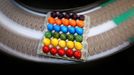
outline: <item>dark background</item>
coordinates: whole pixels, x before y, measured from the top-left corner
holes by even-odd
[[[31,7],[42,9],[67,9],[72,8],[79,7],[91,4],[92,3],[99,1],[100,0],[52,0],[54,1],[50,0],[14,0],[18,2],[18,3],[22,3]]]
[[[41,74],[43,71],[45,74],[48,73],[58,73],[63,72],[67,74],[70,74],[72,72],[82,72],[91,74],[102,73],[107,73],[105,74],[109,73],[116,74],[118,73],[123,75],[125,74],[134,73],[133,69],[134,65],[134,55],[133,50],[134,46],[130,46],[132,47],[126,49],[126,50],[123,51],[108,57],[94,61],[85,63],[78,64],[72,65],[68,65],[66,64],[62,65],[58,64],[54,64],[38,63],[24,60],[13,57],[2,52],[0,52],[0,64],[1,72],[3,71],[14,70],[11,72],[16,72],[14,71],[19,70],[21,72],[25,72],[25,71],[34,73],[32,72],[40,73],[38,72],[39,70]]]
[[[15,1],[24,7],[37,12],[44,13],[45,13],[56,10],[59,11],[67,11],[80,12],[88,10],[97,6],[109,0],[15,0]]]

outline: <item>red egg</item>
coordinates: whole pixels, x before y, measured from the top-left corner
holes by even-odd
[[[76,59],[80,59],[81,57],[81,52],[80,51],[76,51],[74,52],[74,56]]]
[[[59,56],[64,56],[65,54],[65,50],[63,49],[59,49],[58,52]]]
[[[50,50],[48,46],[44,46],[42,49],[44,53],[48,53]]]
[[[57,49],[55,48],[51,48],[50,52],[52,55],[56,55],[57,53]]]
[[[68,57],[72,57],[73,55],[73,50],[72,49],[68,49],[66,52],[66,54]]]

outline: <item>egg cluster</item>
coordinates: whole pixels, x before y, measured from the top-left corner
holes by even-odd
[[[58,56],[62,58],[62,57],[69,58],[77,59],[81,59],[82,55],[83,46],[82,41],[83,43],[83,36],[84,30],[83,28],[85,24],[84,25],[85,16],[83,15],[79,15],[75,13],[71,12],[72,13],[64,12],[58,12],[54,11],[52,12],[51,12],[49,17],[47,19],[47,30],[44,34],[44,37],[42,41],[42,51],[44,54],[48,54],[54,56]]]

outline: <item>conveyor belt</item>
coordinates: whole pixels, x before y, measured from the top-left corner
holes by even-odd
[[[42,31],[43,29],[43,28],[45,17],[37,16],[30,13],[27,13],[27,12],[23,10],[18,7],[17,7],[13,4],[11,0],[3,0],[5,1],[1,0],[0,3],[0,9],[2,13],[3,13],[12,20],[19,24],[28,28],[30,28],[38,31]]]
[[[88,61],[103,57],[109,55],[110,55],[118,51],[122,50],[122,48],[126,47],[129,43],[133,42],[134,32],[134,22],[133,24],[134,19],[133,17],[129,17],[129,15],[123,16],[127,19],[120,19],[124,13],[129,11],[129,9],[132,9],[134,5],[134,1],[132,0],[116,0],[107,4],[103,5],[100,6],[99,9],[93,11],[85,14],[86,16],[87,14],[90,18],[90,22],[89,22],[91,26],[92,32],[96,31],[100,32],[98,34],[90,36],[91,35],[87,35],[90,37],[87,40],[89,46],[88,47],[89,54]],[[15,5],[9,0],[0,0],[0,16],[4,15],[3,16],[5,20],[5,17],[11,20],[12,22],[11,26],[18,25],[20,26],[20,29],[24,29],[25,27],[25,31],[29,33],[23,33],[19,32],[19,30],[12,28],[12,29],[9,27],[6,28],[7,25],[5,25],[10,23],[5,23],[6,21],[11,22],[8,20],[7,19],[4,23],[3,20],[0,20],[0,48],[4,51],[15,51],[20,53],[22,54],[21,58],[23,55],[28,55],[27,57],[23,57],[26,59],[29,56],[32,56],[32,60],[44,62],[61,63],[70,63],[70,61],[61,60],[57,59],[45,58],[39,57],[36,53],[37,48],[40,38],[43,34],[42,33],[44,25],[45,17],[43,16],[39,16],[28,12],[20,8]],[[109,21],[116,25],[112,27],[107,30],[103,31],[96,30],[92,29],[95,27],[99,28],[99,25],[101,28],[101,25],[106,24],[109,28]],[[36,33],[40,33],[38,34],[36,34],[33,36],[29,34],[34,32],[33,31]],[[11,48],[11,50],[6,50],[7,48],[5,47]],[[133,14],[130,14],[130,16],[133,16]],[[38,37],[34,37],[37,35],[38,35]],[[42,60],[44,59],[49,59],[47,60]],[[86,31],[90,31],[90,28],[89,30]]]

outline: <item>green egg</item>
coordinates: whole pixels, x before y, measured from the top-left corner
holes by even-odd
[[[53,35],[53,37],[58,39],[60,36],[61,35],[57,32],[54,32]]]
[[[76,34],[75,39],[77,42],[82,42],[83,40],[83,36],[77,35]]]
[[[51,38],[52,37],[52,33],[50,31],[46,31],[48,32],[45,32],[45,37],[47,38]]]
[[[74,41],[74,35],[70,34],[68,34],[67,37],[69,41]]]
[[[62,33],[60,36],[61,41],[62,40],[66,40],[66,34]]]

